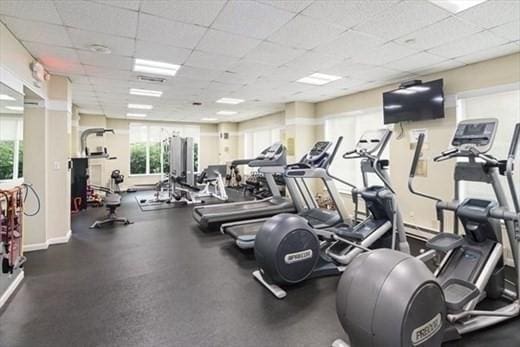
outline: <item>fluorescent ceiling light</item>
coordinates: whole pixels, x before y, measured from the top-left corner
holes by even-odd
[[[138,109],[149,110],[153,109],[153,107],[152,105],[140,104],[128,104],[128,108],[134,109]]]
[[[406,95],[415,94],[416,92],[416,91],[409,89],[398,89],[392,92],[395,94],[399,94]]]
[[[488,0],[428,0],[432,3],[453,13],[458,13],[487,1]]]
[[[215,118],[202,118],[202,121],[216,121],[219,119]]]
[[[21,106],[5,106],[6,109],[14,111],[23,111],[24,108]]]
[[[161,97],[163,93],[162,91],[158,91],[152,90],[143,89],[131,88],[128,92],[132,95],[146,96],[157,97]]]
[[[146,114],[136,113],[127,113],[126,116],[128,117],[132,117],[143,118],[147,116]]]
[[[223,111],[219,111],[218,110],[217,115],[221,115],[228,116],[237,114],[237,112],[235,111],[231,111],[221,110]]]
[[[172,64],[168,63],[149,60],[139,59],[136,58],[134,64],[133,70],[137,72],[141,72],[161,75],[168,76],[175,76],[175,75],[180,67],[180,65]]]
[[[297,82],[315,85],[323,85],[340,79],[343,77],[338,76],[330,75],[319,73],[315,73],[297,80]]]
[[[245,101],[241,99],[239,99],[223,97],[216,101],[217,103],[230,104],[239,104],[241,103]]]
[[[391,110],[398,109],[402,108],[402,105],[398,105],[396,104],[394,105],[390,105],[384,106],[384,109]]]
[[[8,95],[4,94],[0,94],[0,100],[14,101],[16,99]]]

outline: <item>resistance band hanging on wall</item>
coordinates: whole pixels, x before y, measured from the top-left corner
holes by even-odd
[[[40,200],[38,195],[31,184],[23,184],[7,190],[0,190],[0,256],[2,260],[2,273],[7,274],[12,274],[16,269],[21,268],[26,261],[26,257],[23,254],[22,247],[23,225],[23,215],[30,216],[34,216],[40,211]],[[36,196],[37,204],[37,208],[35,212],[28,214],[24,213],[24,204],[30,190]]]

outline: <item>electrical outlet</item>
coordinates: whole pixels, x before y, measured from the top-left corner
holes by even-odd
[[[59,161],[54,161],[54,170],[60,170],[61,166]]]

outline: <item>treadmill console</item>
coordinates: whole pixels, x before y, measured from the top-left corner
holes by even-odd
[[[386,139],[390,134],[390,130],[385,128],[382,129],[369,131],[364,132],[359,140],[356,145],[356,152],[373,153],[379,150],[383,146]]]
[[[474,148],[480,153],[485,153],[489,151],[492,145],[497,130],[498,120],[489,118],[491,119],[478,119],[461,121],[458,124],[452,140],[451,145],[462,151],[468,151]]]
[[[328,157],[328,149],[332,146],[332,142],[328,141],[320,141],[316,143],[315,144],[309,152],[305,155],[304,160],[310,164],[315,163],[321,162],[324,158]]]
[[[286,155],[285,147],[281,143],[277,142],[272,145],[266,149],[257,157],[253,160],[247,164],[251,167],[276,166],[285,166],[286,160]]]

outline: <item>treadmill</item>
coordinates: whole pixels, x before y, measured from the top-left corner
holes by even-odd
[[[210,229],[220,224],[235,221],[265,217],[269,217],[281,213],[294,213],[296,210],[295,204],[300,205],[299,197],[292,197],[293,201],[288,197],[282,197],[273,175],[279,173],[283,173],[286,163],[286,149],[281,143],[277,142],[265,150],[256,158],[248,163],[249,166],[259,168],[259,172],[264,174],[269,188],[272,193],[271,197],[259,200],[220,204],[198,206],[194,208],[192,214],[194,219],[202,229]],[[290,193],[294,188],[290,187],[294,182],[286,182]]]
[[[299,162],[286,166],[284,174],[286,181],[294,181],[295,186],[306,204],[304,208],[299,210],[298,213],[301,217],[305,218],[311,227],[318,229],[323,229],[332,227],[341,223],[350,223],[349,217],[345,210],[342,200],[334,184],[333,179],[327,173],[327,169],[332,162],[333,158],[329,152],[332,146],[332,142],[328,141],[318,141],[311,149]],[[221,232],[228,235],[234,239],[237,246],[242,249],[248,249],[253,248],[256,235],[259,229],[268,218],[263,218],[259,219],[249,220],[223,224],[221,226]],[[330,195],[339,210],[337,211],[319,208],[309,188],[305,182],[304,178],[317,178],[323,181]],[[297,192],[291,192],[291,196],[295,196]],[[339,146],[339,142],[336,142],[335,148]]]

